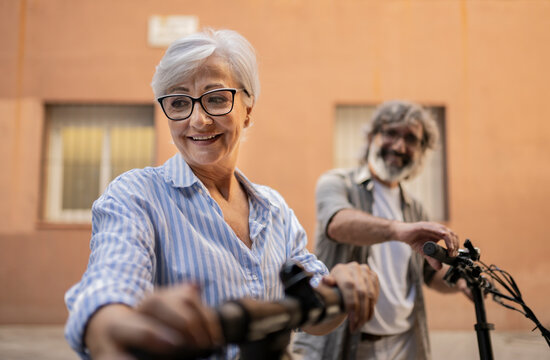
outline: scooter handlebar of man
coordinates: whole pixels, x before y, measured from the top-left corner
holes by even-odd
[[[434,258],[442,263],[447,264],[451,266],[456,266],[460,264],[468,266],[474,266],[472,259],[476,260],[479,259],[479,249],[473,247],[469,241],[470,240],[466,240],[467,249],[459,249],[458,256],[454,257],[449,256],[447,250],[434,242],[430,241],[426,242],[423,246],[423,253],[428,256]]]
[[[431,241],[427,241],[423,246],[423,250],[424,254],[433,258],[441,262],[452,266],[456,265],[457,261],[457,257],[450,257],[446,249]]]

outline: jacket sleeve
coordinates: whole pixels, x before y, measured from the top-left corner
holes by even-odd
[[[317,184],[315,197],[316,199],[316,205],[318,229],[324,235],[328,237],[327,231],[329,223],[337,212],[343,209],[352,209],[356,207],[350,202],[349,195],[349,191],[345,180],[347,175],[341,170],[332,170],[322,175],[319,179]]]

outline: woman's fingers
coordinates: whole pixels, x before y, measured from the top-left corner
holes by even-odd
[[[174,352],[184,343],[184,339],[175,331],[139,313],[134,309],[122,304],[111,304],[100,308],[91,318],[86,329],[85,342],[93,359],[133,359],[132,350],[137,349],[151,353],[160,354],[169,354]]]
[[[221,329],[216,315],[213,310],[208,308],[203,305],[196,287],[189,285],[182,285],[177,287],[158,291],[143,301],[138,308],[138,311],[152,318],[179,333],[185,340],[187,346],[201,349],[214,347],[222,343]]]
[[[179,333],[155,320],[136,313],[137,315],[123,322],[116,322],[109,330],[109,335],[124,351],[129,353],[133,350],[145,351],[154,354],[169,354],[176,351],[185,344],[185,340]]]
[[[221,328],[215,311],[203,305],[197,287],[190,285],[182,285],[166,289],[162,289],[150,294],[144,298],[137,308],[132,308],[125,305],[117,304],[108,305],[96,312],[91,319],[87,330],[86,343],[94,359],[108,360],[115,359],[132,359],[141,354],[146,354],[150,357],[175,358],[183,351],[196,351],[211,350],[219,346],[223,343]]]

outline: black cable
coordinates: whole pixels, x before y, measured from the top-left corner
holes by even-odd
[[[505,272],[494,265],[490,265],[489,267],[485,264],[483,262],[479,261],[484,267],[486,271],[483,271],[494,279],[511,294],[515,297],[513,298],[521,297],[521,294],[519,294],[515,293],[520,291],[517,289],[517,285],[513,290],[505,283],[505,281],[500,278],[495,272],[495,271],[501,273],[506,273]]]
[[[447,249],[440,246],[433,242],[426,242],[423,246],[423,251],[425,255],[430,256],[450,266],[444,278],[449,284],[455,284],[459,277],[463,277],[468,282],[469,286],[475,286],[493,294],[493,300],[506,308],[520,312],[526,317],[534,322],[536,326],[541,332],[549,347],[550,347],[550,333],[539,321],[533,312],[525,303],[518,285],[510,274],[494,265],[488,266],[480,260],[479,249],[475,248],[468,238],[464,244],[467,250],[460,250],[458,255],[454,257],[449,257]],[[507,291],[509,295],[504,294],[495,287],[491,279]],[[505,303],[503,300],[520,305],[522,309]],[[476,265],[474,262],[479,262],[481,266]],[[480,274],[488,275],[488,279]]]
[[[493,293],[493,300],[499,304],[509,309],[517,311],[521,313],[526,317],[535,323],[536,326],[533,331],[538,328],[550,348],[550,333],[540,322],[534,313],[526,304],[523,300],[521,292],[516,282],[510,274],[494,265],[487,266],[486,264],[479,260],[477,261],[484,266],[483,273],[488,275],[492,279],[500,284],[505,289],[506,289],[511,296],[506,295],[496,290],[488,289],[488,292]],[[518,304],[522,307],[523,311],[511,305],[505,303],[499,299],[504,299]]]

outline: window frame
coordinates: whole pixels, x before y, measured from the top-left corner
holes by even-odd
[[[98,193],[102,194],[111,181],[111,133],[113,128],[143,126],[150,127],[156,133],[154,113],[154,106],[150,104],[81,104],[49,103],[45,105],[46,123],[44,134],[45,142],[43,148],[42,194],[41,199],[42,204],[40,218],[41,222],[46,223],[75,224],[91,224],[91,207],[87,209],[63,209],[63,186],[64,154],[62,130],[66,127],[73,127],[94,125],[100,127],[103,131],[99,171]],[[150,107],[151,118],[139,117],[132,117],[118,118],[114,121],[108,118],[97,118],[91,123],[87,123],[81,118],[53,118],[52,112],[56,108],[66,107],[61,111],[68,111],[72,108],[92,108],[96,107],[106,109],[112,107],[113,111],[118,107],[130,111],[140,111],[139,107]],[[156,148],[156,136],[153,136],[151,160],[154,161]]]

